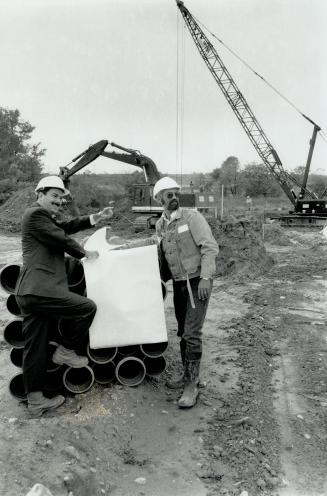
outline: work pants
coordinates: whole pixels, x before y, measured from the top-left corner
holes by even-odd
[[[177,335],[181,338],[181,351],[185,351],[185,359],[189,361],[201,360],[202,354],[202,329],[207,310],[208,305],[212,288],[212,280],[209,297],[205,300],[199,300],[198,295],[198,286],[200,279],[198,276],[189,280],[195,304],[195,308],[192,307],[186,281],[173,281],[174,301],[175,314],[178,325],[178,331]]]
[[[47,352],[48,348],[50,323],[55,319],[60,320],[70,321],[70,325],[63,326],[62,337],[61,344],[65,347],[80,352],[85,352],[85,347],[88,340],[88,330],[92,322],[96,312],[96,304],[91,300],[83,296],[64,290],[62,297],[55,298],[32,295],[16,296],[17,302],[21,309],[23,317],[23,335],[25,342],[23,356],[23,374],[25,390],[27,394],[34,391],[42,391],[44,386],[47,361]]]

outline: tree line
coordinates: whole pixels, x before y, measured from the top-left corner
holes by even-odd
[[[268,197],[278,197],[284,195],[283,191],[275,178],[264,164],[260,163],[252,162],[241,167],[238,157],[230,156],[222,163],[220,167],[215,168],[211,173],[205,174],[194,174],[204,190],[219,189],[224,185],[225,194],[233,196],[245,196],[249,195],[255,197],[261,196]],[[326,175],[311,174],[307,185],[310,190],[314,192],[320,197],[325,193],[327,182]],[[289,174],[301,184],[305,169],[305,166],[298,166]]]
[[[40,143],[34,144],[30,141],[35,127],[21,117],[19,110],[0,107],[0,205],[4,203],[13,193],[27,185],[35,184],[41,176],[44,167],[43,160],[46,151]],[[225,193],[234,196],[266,196],[275,197],[284,195],[280,187],[265,165],[254,162],[249,163],[242,167],[237,157],[229,156],[220,166],[207,173],[192,173],[192,180],[193,186],[202,190],[219,190],[223,184]],[[115,184],[120,184],[119,189],[115,186],[112,192],[114,196],[126,194],[131,184],[144,181],[142,173],[137,171],[132,174],[116,175],[101,175],[99,185],[95,175],[91,174],[92,182],[89,176],[90,172],[86,170],[82,175],[74,176],[73,180],[79,197],[83,198],[90,205],[97,206],[101,197],[109,195],[110,183],[113,176]],[[326,176],[312,174],[309,179],[308,188],[321,196],[326,188]],[[304,166],[299,166],[291,173],[300,183],[304,172]]]
[[[12,192],[22,187],[23,184],[37,181],[41,174],[43,166],[42,159],[46,150],[42,148],[40,143],[34,144],[30,142],[34,128],[28,121],[22,119],[19,110],[13,110],[0,107],[0,204],[8,199]]]

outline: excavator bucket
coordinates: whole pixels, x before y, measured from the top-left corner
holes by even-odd
[[[69,180],[67,179],[71,176],[84,167],[93,161],[99,156],[100,156],[108,144],[108,140],[102,140],[92,145],[86,150],[73,159],[72,158],[72,162],[76,162],[74,166],[69,169],[66,167],[60,167],[60,175],[63,179],[64,182]]]

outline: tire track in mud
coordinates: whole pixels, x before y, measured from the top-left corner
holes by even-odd
[[[225,324],[225,344],[234,354],[229,359],[238,372],[237,380],[224,399],[221,407],[209,422],[209,427],[206,439],[207,452],[210,463],[206,479],[208,484],[209,495],[238,495],[245,491],[252,495],[267,494],[279,484],[278,472],[280,467],[278,453],[279,433],[273,407],[273,398],[272,373],[274,368],[273,357],[276,353],[272,343],[275,328],[265,322],[263,312],[258,310],[258,301],[253,306],[253,295],[261,295],[262,288],[253,289],[244,295],[244,301],[252,304],[246,315],[232,320]]]
[[[327,437],[327,362],[326,358],[327,348],[326,340],[327,334],[327,311],[323,320],[319,314],[320,322],[313,323],[311,319],[300,314],[286,315],[282,317],[284,328],[284,338],[281,342],[281,356],[279,360],[279,372],[276,376],[276,382],[279,392],[276,407],[279,414],[281,429],[284,435],[282,439],[281,454],[285,475],[286,487],[280,492],[281,496],[292,494],[302,496],[319,496],[327,494],[327,477],[326,473],[327,459],[326,441]],[[316,296],[319,291],[319,285],[315,284],[312,289]],[[305,306],[309,305],[306,299]]]
[[[243,490],[250,495],[309,496],[325,496],[327,492],[327,448],[327,322],[325,270],[321,271],[327,254],[326,246],[303,248],[285,247],[277,253],[275,266],[265,275],[261,276],[243,298],[250,305],[247,314],[226,324],[225,347],[237,352],[232,361],[239,371],[236,386],[224,399],[224,403],[212,420],[206,438],[207,453],[210,463],[206,481],[211,495],[217,494],[239,496]],[[244,288],[249,289],[250,284],[244,280]],[[231,284],[226,285],[226,292],[230,291]]]
[[[302,249],[290,250],[282,257],[285,264],[282,269],[277,265],[272,271],[271,275],[274,281],[274,304],[271,309],[270,318],[274,309],[278,320],[279,342],[280,354],[277,358],[277,369],[274,378],[277,394],[274,404],[278,417],[281,435],[280,455],[282,466],[284,483],[279,492],[280,496],[321,496],[327,494],[327,477],[326,473],[327,459],[326,441],[327,437],[327,348],[326,269],[325,271],[327,251],[325,244],[319,243],[313,245],[316,233],[308,234],[307,244],[312,246]]]

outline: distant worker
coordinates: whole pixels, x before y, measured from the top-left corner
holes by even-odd
[[[171,381],[167,381],[167,386],[175,389],[185,387],[178,404],[180,408],[189,408],[194,406],[198,395],[200,363],[202,356],[202,328],[206,314],[213,283],[213,276],[216,270],[215,261],[218,251],[218,245],[206,220],[198,211],[181,208],[179,200],[181,187],[170,177],[163,177],[154,185],[153,196],[164,208],[163,214],[155,226],[163,258],[167,265],[170,272],[166,279],[173,278],[174,305],[178,328],[177,334],[180,338],[180,350],[184,371],[182,377]]]
[[[23,334],[25,341],[23,356],[23,377],[29,411],[32,416],[39,417],[45,412],[59,407],[65,400],[64,396],[58,395],[50,399],[44,396],[44,391],[49,335],[48,335],[50,319],[69,319],[71,323],[62,338],[62,342],[53,354],[52,361],[56,364],[79,368],[88,364],[88,357],[80,355],[85,351],[88,330],[96,313],[96,305],[92,300],[69,291],[65,268],[64,255],[66,253],[78,259],[85,257],[90,259],[97,258],[98,252],[85,250],[81,245],[68,235],[91,227],[101,219],[110,219],[113,214],[112,207],[108,207],[98,213],[74,218],[69,221],[61,221],[57,219],[66,190],[63,181],[57,176],[48,176],[41,179],[35,189],[37,200],[31,207],[26,209],[22,221],[22,239],[23,267],[16,286],[16,298],[23,315]]]
[[[252,200],[251,196],[247,195],[246,200],[247,210],[251,211],[252,209]]]

